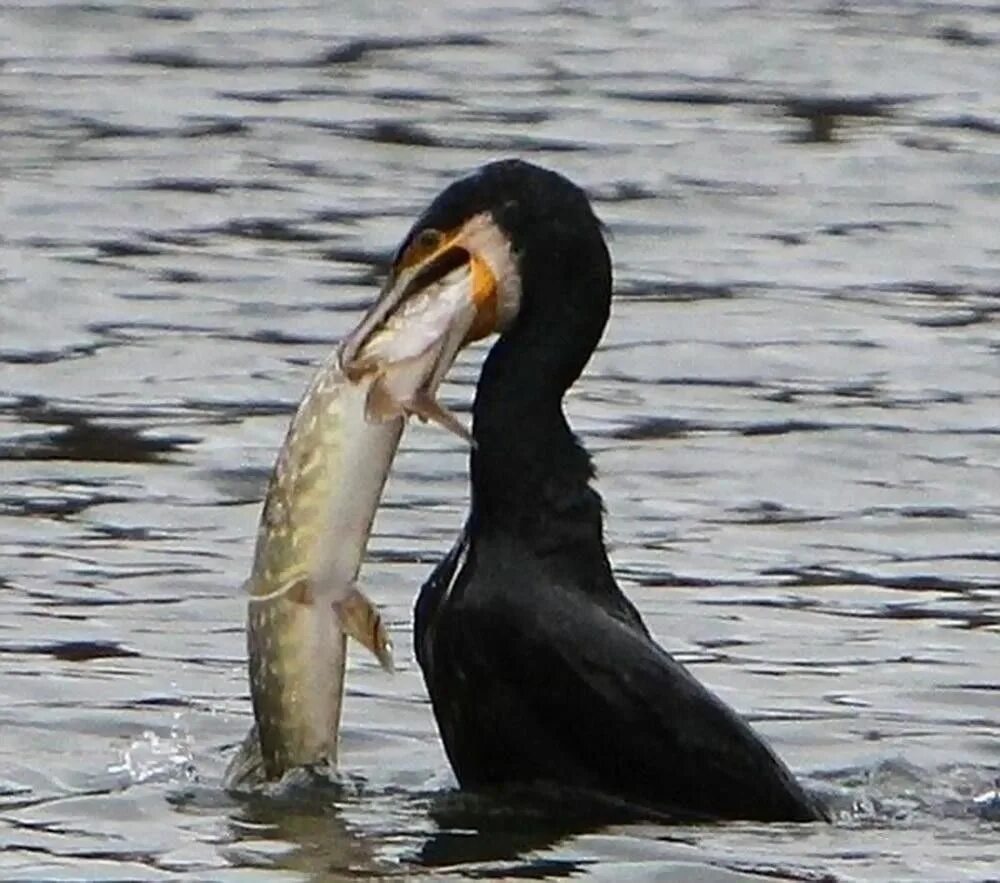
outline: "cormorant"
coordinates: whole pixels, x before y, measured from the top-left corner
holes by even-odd
[[[602,500],[592,486],[592,461],[566,421],[562,398],[581,373],[602,336],[609,314],[612,286],[611,263],[602,228],[583,190],[559,174],[515,159],[492,163],[450,185],[432,202],[405,239],[396,262],[404,266],[474,223],[486,226],[507,248],[493,251],[492,270],[503,291],[490,316],[499,336],[484,362],[473,405],[470,513],[458,542],[421,589],[415,608],[415,645],[447,756],[463,789],[540,783],[599,793],[685,819],[721,818],[808,822],[827,815],[756,732],[652,639],[637,610],[617,586],[604,546]]]

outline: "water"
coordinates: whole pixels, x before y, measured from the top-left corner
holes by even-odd
[[[1000,776],[1000,244],[1000,13],[992,3],[646,3],[370,4],[7,0],[0,10],[0,815],[0,874],[4,879],[257,880],[583,876],[607,880],[1000,880],[997,815],[975,800]],[[611,234],[618,294],[606,341],[568,402],[572,421],[596,456],[616,572],[660,640],[761,729],[795,770],[833,801],[834,826],[580,827],[572,819],[465,805],[455,798],[409,638],[414,592],[457,533],[466,507],[465,454],[452,436],[416,425],[407,433],[372,542],[365,583],[387,611],[401,670],[391,679],[361,652],[351,657],[340,785],[243,800],[220,790],[221,769],[250,721],[244,665],[242,592],[264,479],[309,372],[371,300],[387,255],[427,200],[461,171],[506,154],[554,166],[588,188]],[[444,390],[449,405],[467,411],[482,348],[462,359]]]

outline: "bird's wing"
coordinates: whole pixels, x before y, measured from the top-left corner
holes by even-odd
[[[446,656],[458,675],[481,691],[474,708],[461,711],[473,717],[484,735],[514,754],[522,768],[529,768],[533,754],[541,774],[548,763],[597,786],[627,782],[631,794],[688,808],[704,807],[707,814],[759,818],[815,818],[817,812],[792,775],[750,726],[645,634],[570,591],[553,585],[533,591],[493,593],[480,603],[463,605],[449,625],[449,641],[459,641]],[[720,800],[730,809],[717,812]]]

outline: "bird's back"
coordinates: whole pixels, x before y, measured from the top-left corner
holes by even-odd
[[[462,786],[474,788],[540,782],[607,793],[682,818],[733,818],[802,821],[824,818],[822,810],[751,727],[650,638],[634,609],[616,587],[602,604],[555,577],[551,563],[526,554],[512,555],[509,547],[495,555],[464,538],[426,583],[417,604],[416,645],[448,756]]]

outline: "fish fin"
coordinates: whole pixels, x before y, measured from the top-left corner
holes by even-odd
[[[393,396],[389,392],[381,376],[375,378],[370,387],[365,404],[365,417],[369,422],[378,423],[384,423],[403,414],[403,409]]]
[[[342,363],[341,368],[344,374],[350,382],[355,383],[359,381],[378,367],[374,359],[364,357],[360,357],[348,363]]]
[[[470,432],[454,413],[450,411],[425,390],[419,390],[411,401],[406,403],[405,408],[407,412],[417,415],[422,421],[434,423],[448,431],[457,435],[470,445],[476,445]]]
[[[223,785],[226,790],[237,791],[251,788],[261,784],[266,781],[267,777],[260,741],[258,725],[254,723],[236,752],[231,759],[224,774]]]
[[[384,670],[394,672],[393,651],[392,643],[384,626],[379,609],[360,591],[355,587],[345,600],[334,604],[343,628],[346,633],[358,641],[375,655]]]

